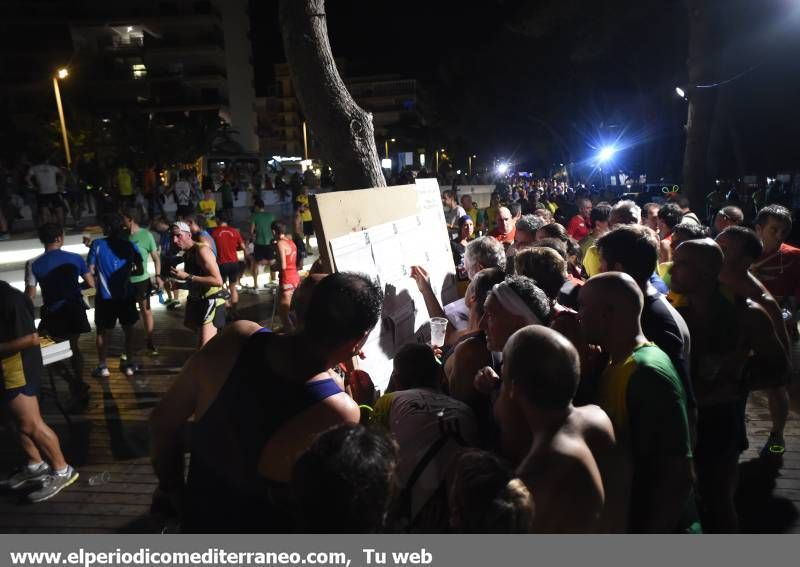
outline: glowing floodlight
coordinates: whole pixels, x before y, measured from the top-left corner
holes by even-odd
[[[678,87],[676,87],[675,90],[679,97],[684,98],[686,98],[685,92],[682,88]]]
[[[600,149],[598,156],[598,160],[601,162],[606,162],[612,159],[616,152],[616,149],[612,146],[605,146]]]
[[[501,175],[506,175],[509,169],[509,165],[506,163],[502,163],[497,166],[497,172]]]

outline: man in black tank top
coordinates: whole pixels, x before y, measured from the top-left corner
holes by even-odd
[[[156,508],[168,505],[182,512],[182,528],[188,532],[216,532],[292,531],[288,486],[293,463],[321,431],[343,423],[357,423],[361,417],[357,404],[335,384],[326,370],[358,353],[380,315],[383,294],[377,284],[361,274],[339,273],[325,277],[313,290],[304,329],[296,335],[277,336],[251,322],[240,321],[229,326],[190,359],[151,417],[153,436],[153,465],[160,484],[153,501]],[[182,437],[181,430],[193,415],[189,477],[184,487]]]
[[[218,294],[222,289],[223,282],[215,256],[209,247],[203,243],[195,242],[192,238],[192,233],[188,224],[180,221],[171,224],[172,244],[184,252],[184,270],[179,270],[175,267],[171,268],[171,275],[186,282],[189,288],[184,323],[186,327],[199,332],[200,346],[204,345],[216,335],[218,329],[223,327],[225,323],[224,299]]]

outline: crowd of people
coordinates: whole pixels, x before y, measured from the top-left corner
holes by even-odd
[[[141,320],[144,350],[149,356],[158,356],[150,299],[155,296],[170,309],[180,308],[179,295],[186,293],[184,325],[197,333],[199,346],[209,341],[224,325],[236,319],[241,275],[248,269],[253,269],[251,292],[257,289],[259,268],[266,263],[271,279],[277,277],[276,293],[283,327],[289,328],[289,301],[299,282],[299,274],[313,229],[306,186],[296,189],[295,216],[300,218],[299,230],[295,235],[277,215],[265,211],[264,203],[257,195],[252,198],[252,214],[242,233],[232,225],[235,171],[222,176],[219,188],[207,182],[202,190],[191,170],[176,173],[174,183],[166,187],[151,165],[138,177],[122,164],[111,179],[113,194],[97,193],[92,199],[84,186],[80,199],[68,192],[70,172],[46,162],[28,168],[24,177],[35,199],[24,203],[31,206],[43,252],[25,263],[24,295],[3,282],[3,312],[0,350],[4,399],[29,463],[2,484],[15,490],[42,481],[42,487],[27,496],[34,502],[49,499],[78,478],[78,473],[64,462],[55,434],[42,420],[37,401],[42,371],[40,337],[69,342],[72,353],[68,370],[63,373],[71,395],[66,412],[85,411],[90,396],[85,374],[102,381],[111,375],[108,361],[112,332],[119,323],[124,339],[119,358],[119,370],[130,378],[142,369],[134,354],[142,351],[135,325]],[[83,237],[87,256],[64,251],[66,211],[74,212],[77,227],[86,211],[81,207],[92,207],[104,236],[100,238]],[[93,297],[95,340],[99,365],[85,370],[79,337],[92,331],[87,315],[89,297]],[[40,324],[34,327],[33,302],[39,289],[41,294]],[[177,209],[171,219],[164,210],[164,198],[174,198]],[[13,186],[13,176],[4,172],[4,190]]]
[[[151,416],[152,463],[158,480],[152,512],[179,519],[183,532],[218,532],[717,533],[738,531],[735,497],[739,456],[748,444],[744,406],[751,390],[767,391],[772,427],[760,455],[779,464],[783,453],[800,291],[800,250],[788,244],[793,213],[778,204],[759,210],[750,229],[736,205],[722,206],[708,219],[692,212],[684,199],[668,203],[605,202],[588,193],[553,193],[519,186],[493,194],[489,207],[480,211],[470,196],[447,190],[441,195],[463,299],[441,306],[423,265],[411,269],[430,316],[449,318],[443,347],[407,343],[394,355],[392,376],[370,376],[357,367],[366,339],[381,319],[383,292],[374,280],[359,273],[298,273],[301,245],[308,245],[307,195],[302,191],[289,223],[277,218],[256,200],[250,223],[252,252],[225,212],[200,204],[200,214],[184,208],[172,223],[157,215],[149,239],[134,208],[106,218],[106,238],[92,242],[87,261],[60,250],[64,230],[48,222],[39,231],[46,252],[29,266],[28,296],[40,285],[44,300],[42,327],[52,335],[75,342],[89,323],[73,315],[82,309],[81,286],[96,287],[95,318],[100,365],[92,374],[101,380],[108,375],[105,353],[109,332],[118,320],[126,334],[124,372],[136,373],[131,328],[141,318],[148,350],[155,352],[147,285],[178,284],[188,289],[185,324],[198,332],[200,348],[189,359]],[[65,461],[35,402],[37,360],[38,342],[29,301],[3,284],[2,350],[6,401],[16,418],[29,464],[7,482],[16,488],[47,477],[45,498],[73,482],[77,474]],[[225,317],[226,308],[236,309],[240,250],[257,285],[262,264],[278,274],[281,329]],[[75,361],[74,394],[86,393],[80,363]],[[17,373],[5,373],[6,352],[22,358]]]
[[[32,161],[24,154],[11,165],[0,161],[0,240],[9,239],[12,233],[26,230],[24,220],[29,214],[35,227],[48,222],[79,229],[109,213],[135,207],[142,217],[149,220],[159,216],[166,216],[172,202],[181,215],[197,213],[206,219],[208,228],[214,228],[217,208],[231,214],[241,195],[258,194],[264,191],[276,191],[284,216],[289,217],[303,186],[318,187],[321,180],[308,168],[303,175],[273,168],[262,171],[251,161],[232,161],[224,167],[200,174],[194,166],[168,167],[152,162],[134,166],[123,161],[100,165],[95,158],[89,160],[77,158],[67,168],[44,155]],[[308,203],[306,198],[304,220],[308,221]]]

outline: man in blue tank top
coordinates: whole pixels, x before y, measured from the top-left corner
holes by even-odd
[[[288,484],[294,462],[320,432],[344,423],[359,423],[360,408],[330,376],[328,370],[358,354],[379,319],[383,297],[377,284],[364,275],[344,272],[329,275],[318,284],[312,294],[303,330],[294,335],[274,335],[251,322],[239,321],[225,328],[215,339],[201,348],[188,362],[151,417],[154,468],[160,484],[153,501],[156,508],[166,504],[181,511],[184,532],[221,532],[286,531],[292,529]],[[192,416],[191,466],[184,484],[182,436],[181,431]]]

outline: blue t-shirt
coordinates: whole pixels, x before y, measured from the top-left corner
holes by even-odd
[[[663,280],[658,274],[654,272],[650,277],[649,282],[661,293],[665,295],[669,294],[669,289]]]
[[[81,287],[79,279],[89,271],[86,263],[80,255],[58,249],[46,252],[31,261],[26,267],[26,285],[33,287],[38,283],[41,288],[44,305],[51,310],[58,310],[65,302],[82,303]]]
[[[169,258],[177,256],[177,252],[176,248],[172,245],[172,233],[168,230],[157,234],[159,234],[159,243],[160,253],[162,257]]]
[[[87,259],[88,265],[96,267],[97,282],[96,283],[99,294],[104,299],[123,299],[131,296],[131,290],[128,284],[133,264],[141,259],[138,247],[134,244],[125,240],[116,239],[110,242],[108,238],[102,238],[92,243]]]

